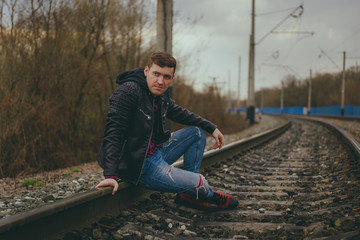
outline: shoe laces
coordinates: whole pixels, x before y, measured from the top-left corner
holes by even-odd
[[[218,192],[212,192],[214,193],[214,197],[216,201],[219,205],[224,204],[226,204],[227,199],[228,201],[229,196],[226,194]]]

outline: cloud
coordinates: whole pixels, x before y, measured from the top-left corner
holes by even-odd
[[[360,34],[360,16],[358,12],[360,8],[360,0],[354,0],[256,0],[256,31],[255,35],[257,42],[286,17],[294,9],[302,3],[304,4],[304,11],[301,18],[290,17],[275,30],[284,31],[315,32],[314,36],[299,34],[271,34],[262,42],[256,46],[256,60],[257,72],[255,72],[255,79],[260,79],[255,84],[256,89],[265,86],[280,83],[281,79],[289,73],[282,68],[260,66],[262,62],[278,50],[280,54],[278,58],[268,60],[281,65],[287,65],[304,78],[308,76],[310,67],[315,71],[325,71],[327,67],[331,71],[336,71],[330,61],[324,58],[319,59],[320,47],[341,66],[342,51],[359,50]],[[238,66],[238,57],[241,56],[242,62],[242,96],[246,95],[246,83],[248,72],[248,62],[251,8],[251,0],[174,0],[174,6],[176,14],[177,44],[176,49],[180,52],[195,46],[202,46],[201,61],[195,60],[198,73],[199,83],[207,81],[209,75],[227,79],[229,68],[234,82],[237,78]],[[199,19],[194,26],[190,26],[190,19]],[[277,12],[269,15],[259,15],[270,12]],[[198,53],[193,59],[199,59]]]

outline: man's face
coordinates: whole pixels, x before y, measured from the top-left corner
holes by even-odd
[[[160,95],[166,91],[172,82],[174,78],[174,68],[166,67],[161,67],[155,64],[153,64],[150,68],[147,66],[145,67],[144,74],[145,74],[148,87],[151,93],[157,96]]]

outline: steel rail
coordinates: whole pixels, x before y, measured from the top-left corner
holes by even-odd
[[[332,131],[345,141],[350,147],[350,148],[354,153],[357,157],[357,160],[360,165],[360,143],[358,142],[351,136],[345,131],[337,126],[326,121],[321,119],[322,118],[329,119],[333,119],[349,121],[360,121],[360,117],[352,116],[347,116],[325,115],[311,115],[309,116],[305,115],[287,114],[286,114],[279,115],[285,117],[289,119],[303,119],[319,123]],[[269,115],[276,116],[280,116],[277,114],[267,114]]]
[[[121,181],[117,194],[111,196],[112,188],[108,187],[100,190],[94,189],[87,192],[76,194],[70,197],[21,213],[2,219],[0,219],[0,240],[27,239],[54,239],[62,236],[67,232],[87,226],[94,222],[102,216],[111,215],[117,215],[121,210],[130,206],[135,202],[145,197],[150,195],[153,191],[131,185]],[[226,159],[226,157],[262,144],[278,136],[287,130],[291,125],[291,120],[278,127],[250,137],[244,138],[240,140],[224,146],[221,150],[211,150],[204,153],[202,168],[203,168],[217,161]],[[173,165],[180,168],[183,164],[183,161],[178,161]]]
[[[286,114],[284,113],[280,114],[268,113],[264,113],[264,115],[266,115],[282,117],[289,118],[287,117],[294,118],[325,118],[341,120],[356,121],[360,121],[360,117],[358,116],[352,116],[344,115],[346,116],[334,115],[316,114],[310,115],[292,114]]]
[[[335,125],[325,121],[324,120],[312,117],[308,117],[300,116],[302,117],[287,116],[290,118],[299,118],[304,119],[310,121],[316,122],[326,127],[336,134],[337,135],[345,142],[349,145],[350,148],[357,157],[357,161],[359,165],[360,163],[360,143],[358,143],[355,139],[342,129],[336,126]]]
[[[308,117],[319,118],[327,118],[332,119],[330,118],[341,120],[358,121],[360,121],[360,117],[356,116],[347,116],[331,115],[324,115],[318,114],[316,115],[311,115]]]

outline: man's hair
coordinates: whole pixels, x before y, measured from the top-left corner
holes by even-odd
[[[161,67],[165,67],[174,68],[174,72],[175,74],[176,66],[176,60],[173,56],[168,53],[164,52],[154,52],[150,57],[148,64],[149,69],[153,64],[155,64]]]

